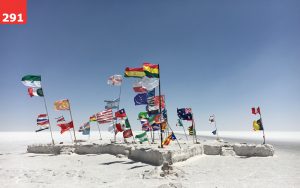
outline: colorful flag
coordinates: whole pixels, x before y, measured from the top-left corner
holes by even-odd
[[[108,85],[117,86],[121,86],[122,84],[123,79],[122,75],[112,75],[114,76],[110,76],[107,82]]]
[[[138,81],[134,83],[133,86],[133,90],[138,93],[146,93],[147,91],[147,89],[142,86],[142,82],[140,81]]]
[[[40,126],[48,126],[49,124],[49,120],[47,116],[47,114],[39,114],[37,120],[37,125]]]
[[[147,141],[148,141],[147,132],[145,132],[140,134],[139,134],[135,136],[136,140],[137,138],[141,143]]]
[[[141,82],[142,87],[145,88],[146,88],[146,90],[150,91],[159,86],[159,78],[155,78],[143,77],[140,82]]]
[[[133,136],[132,130],[130,129],[123,131],[123,136],[124,138],[128,138]]]
[[[260,111],[260,107],[254,108],[253,106],[252,110],[252,114],[256,115],[257,114],[261,114]]]
[[[261,119],[258,120],[254,121],[253,122],[253,130],[256,131],[264,130],[263,125]]]
[[[161,108],[165,108],[165,102],[164,95],[160,96],[155,96],[154,100],[155,106],[159,107],[160,104],[159,104],[161,101]]]
[[[162,144],[165,145],[169,145],[171,141],[177,140],[176,139],[176,137],[174,133],[172,132],[163,142]]]
[[[143,68],[142,67],[140,68],[131,68],[127,67],[125,70],[124,78],[125,77],[134,77],[141,78],[145,76],[145,73]]]
[[[105,100],[103,101],[107,103],[106,104],[105,109],[117,109],[119,107],[119,103],[120,99],[118,98],[119,99],[111,100]]]
[[[103,124],[108,123],[113,121],[113,114],[111,109],[106,109],[108,110],[105,110],[96,114],[96,117],[99,124]]]
[[[41,76],[33,75],[27,75],[21,78],[23,79],[21,80],[24,85],[28,87],[39,88],[41,88]]]
[[[65,121],[65,118],[62,116],[58,116],[60,117],[55,118],[57,122],[57,123]]]
[[[211,134],[216,135],[217,131],[218,130],[215,130],[211,132],[213,133]]]
[[[155,131],[159,131],[160,129],[160,125],[155,123],[150,126],[152,126],[152,130]]]
[[[135,105],[147,105],[147,94],[145,93],[141,93],[143,94],[137,94],[134,98]]]
[[[128,118],[124,119],[121,119],[120,122],[122,125],[125,125],[126,129],[130,129],[131,127],[130,123],[129,122]]]
[[[37,130],[34,131],[37,132],[38,132],[49,129],[49,127],[44,127],[46,128],[41,128]]]
[[[215,122],[215,116],[213,115],[212,114],[209,118],[209,122],[211,123]]]
[[[138,115],[138,119],[147,119],[148,117],[148,113],[146,112],[140,112]]]
[[[61,134],[62,134],[66,131],[67,131],[72,128],[74,128],[73,121],[71,121],[67,123],[57,124],[57,127],[58,125],[61,129]]]
[[[124,109],[122,109],[116,112],[115,113],[115,117],[120,118],[122,118],[127,117],[126,113]]]
[[[92,122],[96,122],[97,120],[96,115],[92,115],[91,117],[90,115],[89,121]]]
[[[183,123],[182,123],[181,119],[178,119],[176,125],[176,126],[180,126],[183,127]]]
[[[189,127],[188,126],[189,135],[194,135],[194,132],[193,125]]]
[[[117,129],[115,130],[117,135],[118,132],[123,132],[125,129],[126,128],[124,124],[118,123],[117,123],[115,127]]]
[[[64,99],[64,100],[55,101],[54,104],[55,111],[56,110],[70,110],[70,106],[69,101],[68,99]]]
[[[191,109],[189,108],[180,108],[182,109],[177,109],[177,114],[179,118],[183,120],[187,120],[189,121],[193,120],[193,115],[192,117]]]
[[[167,127],[167,123],[166,122],[162,122],[161,125],[161,130],[164,131],[165,131]]]
[[[147,77],[152,77],[159,78],[159,65],[157,64],[151,64],[146,62],[146,63],[143,64],[143,69]]]
[[[82,135],[90,135],[90,124],[91,123],[87,122],[86,123],[85,122],[83,126],[80,126],[79,131],[80,132],[82,132]]]
[[[29,93],[30,97],[37,96],[43,97],[44,96],[42,88],[35,88],[29,87],[28,90],[28,95]]]
[[[154,115],[160,114],[159,113],[159,109],[156,108],[156,106],[154,110],[152,106],[151,108],[148,104],[146,107],[147,112],[149,116]]]

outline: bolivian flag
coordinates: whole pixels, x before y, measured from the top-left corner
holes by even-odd
[[[142,67],[140,68],[131,68],[127,67],[125,70],[124,78],[125,77],[134,77],[141,78],[145,76],[145,73],[143,68]]]
[[[157,64],[144,63],[143,65],[143,69],[146,75],[146,76],[151,78],[152,77],[159,78],[159,65]]]
[[[253,121],[253,130],[256,131],[264,130],[263,127],[261,119],[260,119],[256,121]]]

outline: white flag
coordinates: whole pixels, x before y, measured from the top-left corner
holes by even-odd
[[[152,90],[159,85],[159,78],[155,78],[143,77],[141,81],[142,85],[142,87],[146,88],[149,92],[150,91]]]
[[[114,76],[110,76],[107,82],[108,85],[119,86],[121,86],[123,79],[122,75],[112,75]]]

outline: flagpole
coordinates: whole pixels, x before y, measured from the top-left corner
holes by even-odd
[[[72,143],[74,143],[73,140],[72,135],[70,129],[69,131]]]
[[[118,99],[119,101],[118,102],[117,111],[119,111],[120,103],[121,92],[122,90],[122,84],[124,83],[121,83],[119,90],[119,94]],[[113,126],[115,134],[114,135],[114,140],[116,144],[116,130],[115,125],[117,122],[117,117],[116,120],[114,122],[114,126]]]
[[[100,137],[100,140],[102,140],[100,128],[98,121],[96,121],[99,133]]]
[[[193,131],[194,134],[193,139],[194,142],[194,138],[197,144],[197,138],[195,126],[194,115],[192,112],[192,117]]]
[[[158,63],[158,71],[159,85],[159,103],[160,115],[162,114],[161,97],[160,99],[161,95],[161,86],[160,71],[160,67]],[[160,125],[160,136],[161,144],[161,148],[163,148],[163,137],[162,132],[162,128]]]
[[[72,116],[71,110],[71,106],[69,101],[68,99],[69,107],[69,111],[72,123],[73,123],[73,127],[74,139],[75,145],[77,142],[75,131],[75,128]]]
[[[265,135],[264,128],[262,120],[260,108],[259,111],[260,117],[262,128],[263,126],[263,144],[265,144]]]
[[[184,132],[185,136],[188,142],[188,138],[183,124],[182,125]]]
[[[176,140],[181,150],[181,146],[176,136],[175,135],[176,139]],[[174,133],[171,127],[171,126],[168,125],[170,129],[172,131],[172,135]]]
[[[50,132],[52,141],[52,144],[55,145],[53,137],[52,128],[51,129],[50,119],[47,106],[46,101],[44,90],[43,91],[43,98],[46,112],[48,117],[49,127]],[[42,85],[41,86],[42,88]]]
[[[220,140],[218,133],[216,122],[215,114],[214,116],[213,114],[214,119],[215,131],[216,129],[217,140]]]

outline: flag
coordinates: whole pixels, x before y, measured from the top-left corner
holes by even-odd
[[[141,82],[142,87],[145,88],[146,88],[146,90],[150,91],[159,86],[159,78],[155,78],[143,77],[140,82]]]
[[[114,76],[110,76],[107,82],[108,85],[117,86],[121,86],[123,79],[122,75],[112,75]]]
[[[157,64],[144,63],[143,65],[143,69],[147,77],[152,77],[159,78],[159,65]]]
[[[49,129],[49,127],[44,127],[46,128],[41,128],[37,130],[34,131],[37,132],[38,132]]]
[[[162,122],[161,125],[161,130],[164,131],[165,131],[167,127],[167,123],[166,122]]]
[[[156,124],[160,123],[160,114],[156,114],[154,115],[150,115],[149,118],[149,124],[151,125],[155,123],[158,123]]]
[[[133,86],[133,90],[138,93],[146,93],[147,91],[148,90],[144,87],[143,86],[141,81],[138,81],[134,83]]]
[[[161,108],[165,108],[165,102],[164,95],[160,96],[155,96],[154,101],[156,107],[159,107],[160,104],[159,104],[161,101]]]
[[[64,99],[64,100],[55,101],[54,104],[55,111],[56,110],[70,110],[70,106],[69,101],[68,99]]]
[[[80,132],[82,132],[82,135],[90,135],[90,124],[91,123],[87,122],[86,123],[85,122],[83,126],[80,126],[79,131]]]
[[[260,107],[254,108],[253,106],[252,110],[252,114],[256,115],[257,113],[260,114],[261,114],[260,111]]]
[[[28,90],[28,95],[29,93],[30,97],[37,96],[43,97],[44,96],[42,88],[35,88],[29,87]]]
[[[118,132],[123,132],[125,129],[125,125],[123,124],[118,123],[115,125],[116,131],[115,129],[117,135]]]
[[[126,110],[122,109],[116,112],[115,113],[115,117],[122,118],[126,117],[127,116],[125,111]]]
[[[90,115],[89,121],[92,122],[96,122],[97,120],[96,115],[92,115],[91,117]]]
[[[188,126],[189,135],[194,135],[195,133],[194,132],[193,125],[189,127]]]
[[[253,130],[256,131],[264,130],[263,125],[261,119],[258,120],[254,121],[253,122]]]
[[[124,78],[125,77],[134,77],[141,78],[145,76],[145,73],[143,68],[142,67],[140,68],[131,68],[127,67],[125,70]]]
[[[172,132],[163,142],[162,144],[165,145],[169,145],[172,140],[173,142],[176,138],[175,134]]]
[[[128,138],[133,136],[132,130],[131,129],[127,129],[129,130],[125,130],[123,133],[123,137],[125,138]]]
[[[177,114],[180,119],[185,120],[189,120],[187,121],[193,120],[192,113],[191,114],[191,109],[189,108],[180,108],[182,109],[177,109]]]
[[[215,130],[211,132],[213,133],[211,134],[216,135],[217,131],[218,130]]]
[[[108,110],[105,110],[96,114],[96,117],[99,124],[103,124],[108,123],[113,121],[113,117],[112,110],[110,109],[106,109]]]
[[[155,131],[161,130],[160,129],[160,125],[155,123],[150,126],[152,126],[152,130]]]
[[[183,127],[183,123],[182,123],[181,119],[178,119],[176,125],[176,126],[180,126]]]
[[[167,110],[165,109],[162,110],[162,115],[164,119],[167,119]]]
[[[160,114],[159,113],[159,109],[156,108],[154,109],[148,105],[146,107],[147,112],[149,116],[154,115]]]
[[[118,98],[119,99],[111,100],[105,100],[103,101],[107,103],[106,104],[105,109],[117,109],[119,107],[119,103],[120,99]]]
[[[23,79],[21,80],[24,85],[28,87],[39,88],[41,88],[41,76],[33,75],[27,75],[21,78]]]
[[[147,141],[148,141],[147,132],[145,132],[140,134],[139,134],[135,136],[136,140],[137,138],[141,143]]]
[[[128,118],[124,119],[122,119],[121,118],[120,123],[125,126],[126,129],[130,129],[131,127],[130,123],[129,122]]]
[[[147,104],[147,94],[145,93],[141,93],[143,94],[137,94],[134,98],[135,105],[143,105]]]
[[[65,118],[62,116],[58,116],[60,117],[55,118],[57,122],[57,123],[65,121]]]
[[[213,115],[212,114],[209,118],[209,120],[211,123],[215,122],[215,116]]]
[[[47,116],[47,114],[39,114],[37,120],[37,124],[38,126],[47,127],[49,124],[49,120]]]
[[[148,113],[146,112],[140,112],[138,115],[138,119],[147,119],[148,117]]]
[[[73,121],[71,121],[67,123],[57,124],[57,127],[58,125],[61,129],[61,134],[62,134],[66,131],[67,131],[72,128],[74,128]]]
[[[140,121],[142,125],[142,130],[147,131],[153,130],[152,129],[152,128],[149,123],[148,120],[149,119],[141,119]]]

